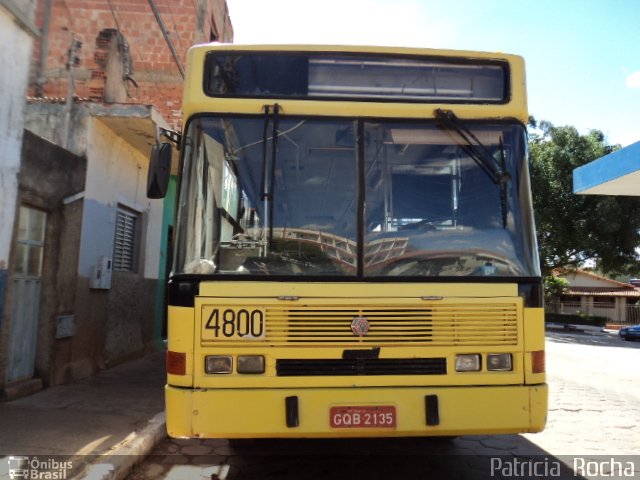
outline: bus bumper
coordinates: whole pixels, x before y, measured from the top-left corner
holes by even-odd
[[[233,438],[320,437],[450,436],[457,435],[538,432],[545,428],[548,390],[546,384],[526,386],[443,387],[369,388],[249,389],[196,389],[166,386],[167,432],[172,437]],[[380,406],[380,412],[390,412],[389,407],[394,407],[394,423],[382,421],[382,426],[343,426],[353,420],[346,412],[360,412],[364,411],[373,412]]]

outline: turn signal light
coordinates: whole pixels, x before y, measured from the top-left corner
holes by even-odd
[[[532,373],[545,373],[546,369],[545,362],[545,350],[535,351],[531,352],[532,362]]]
[[[166,368],[168,374],[179,375],[186,375],[186,353],[182,352],[167,351],[166,358]]]

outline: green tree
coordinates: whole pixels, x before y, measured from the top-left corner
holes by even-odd
[[[588,260],[595,260],[600,270],[607,273],[624,273],[640,267],[636,249],[640,244],[640,198],[636,197],[590,195],[573,195],[572,174],[574,169],[621,148],[607,144],[604,134],[596,129],[583,136],[572,126],[555,127],[549,122],[536,122],[532,116],[529,123],[532,190],[543,275],[548,276],[556,268],[578,268]]]
[[[560,301],[561,296],[564,294],[569,287],[569,282],[565,278],[559,277],[553,275],[549,275],[544,278],[544,289],[545,303],[552,303]]]

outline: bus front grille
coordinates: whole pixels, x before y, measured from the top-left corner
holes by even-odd
[[[356,358],[352,359],[280,359],[276,361],[277,376],[345,376],[368,375],[443,375],[447,373],[445,358],[414,358],[392,359],[373,359]]]
[[[420,345],[428,346],[501,345],[516,345],[518,341],[518,311],[516,303],[434,303],[427,306],[421,305],[350,307],[342,305],[331,305],[288,308],[277,306],[266,306],[266,341],[273,345],[355,346]],[[357,316],[365,319],[369,329],[363,334],[356,334],[352,329],[352,323]]]

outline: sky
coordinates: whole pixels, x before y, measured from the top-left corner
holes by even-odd
[[[506,52],[523,56],[526,62],[529,106],[529,113],[539,120],[546,120],[557,126],[573,125],[584,135],[593,129],[602,130],[610,144],[628,145],[640,141],[640,0],[227,0],[234,33],[234,44],[323,44],[399,46]]]

